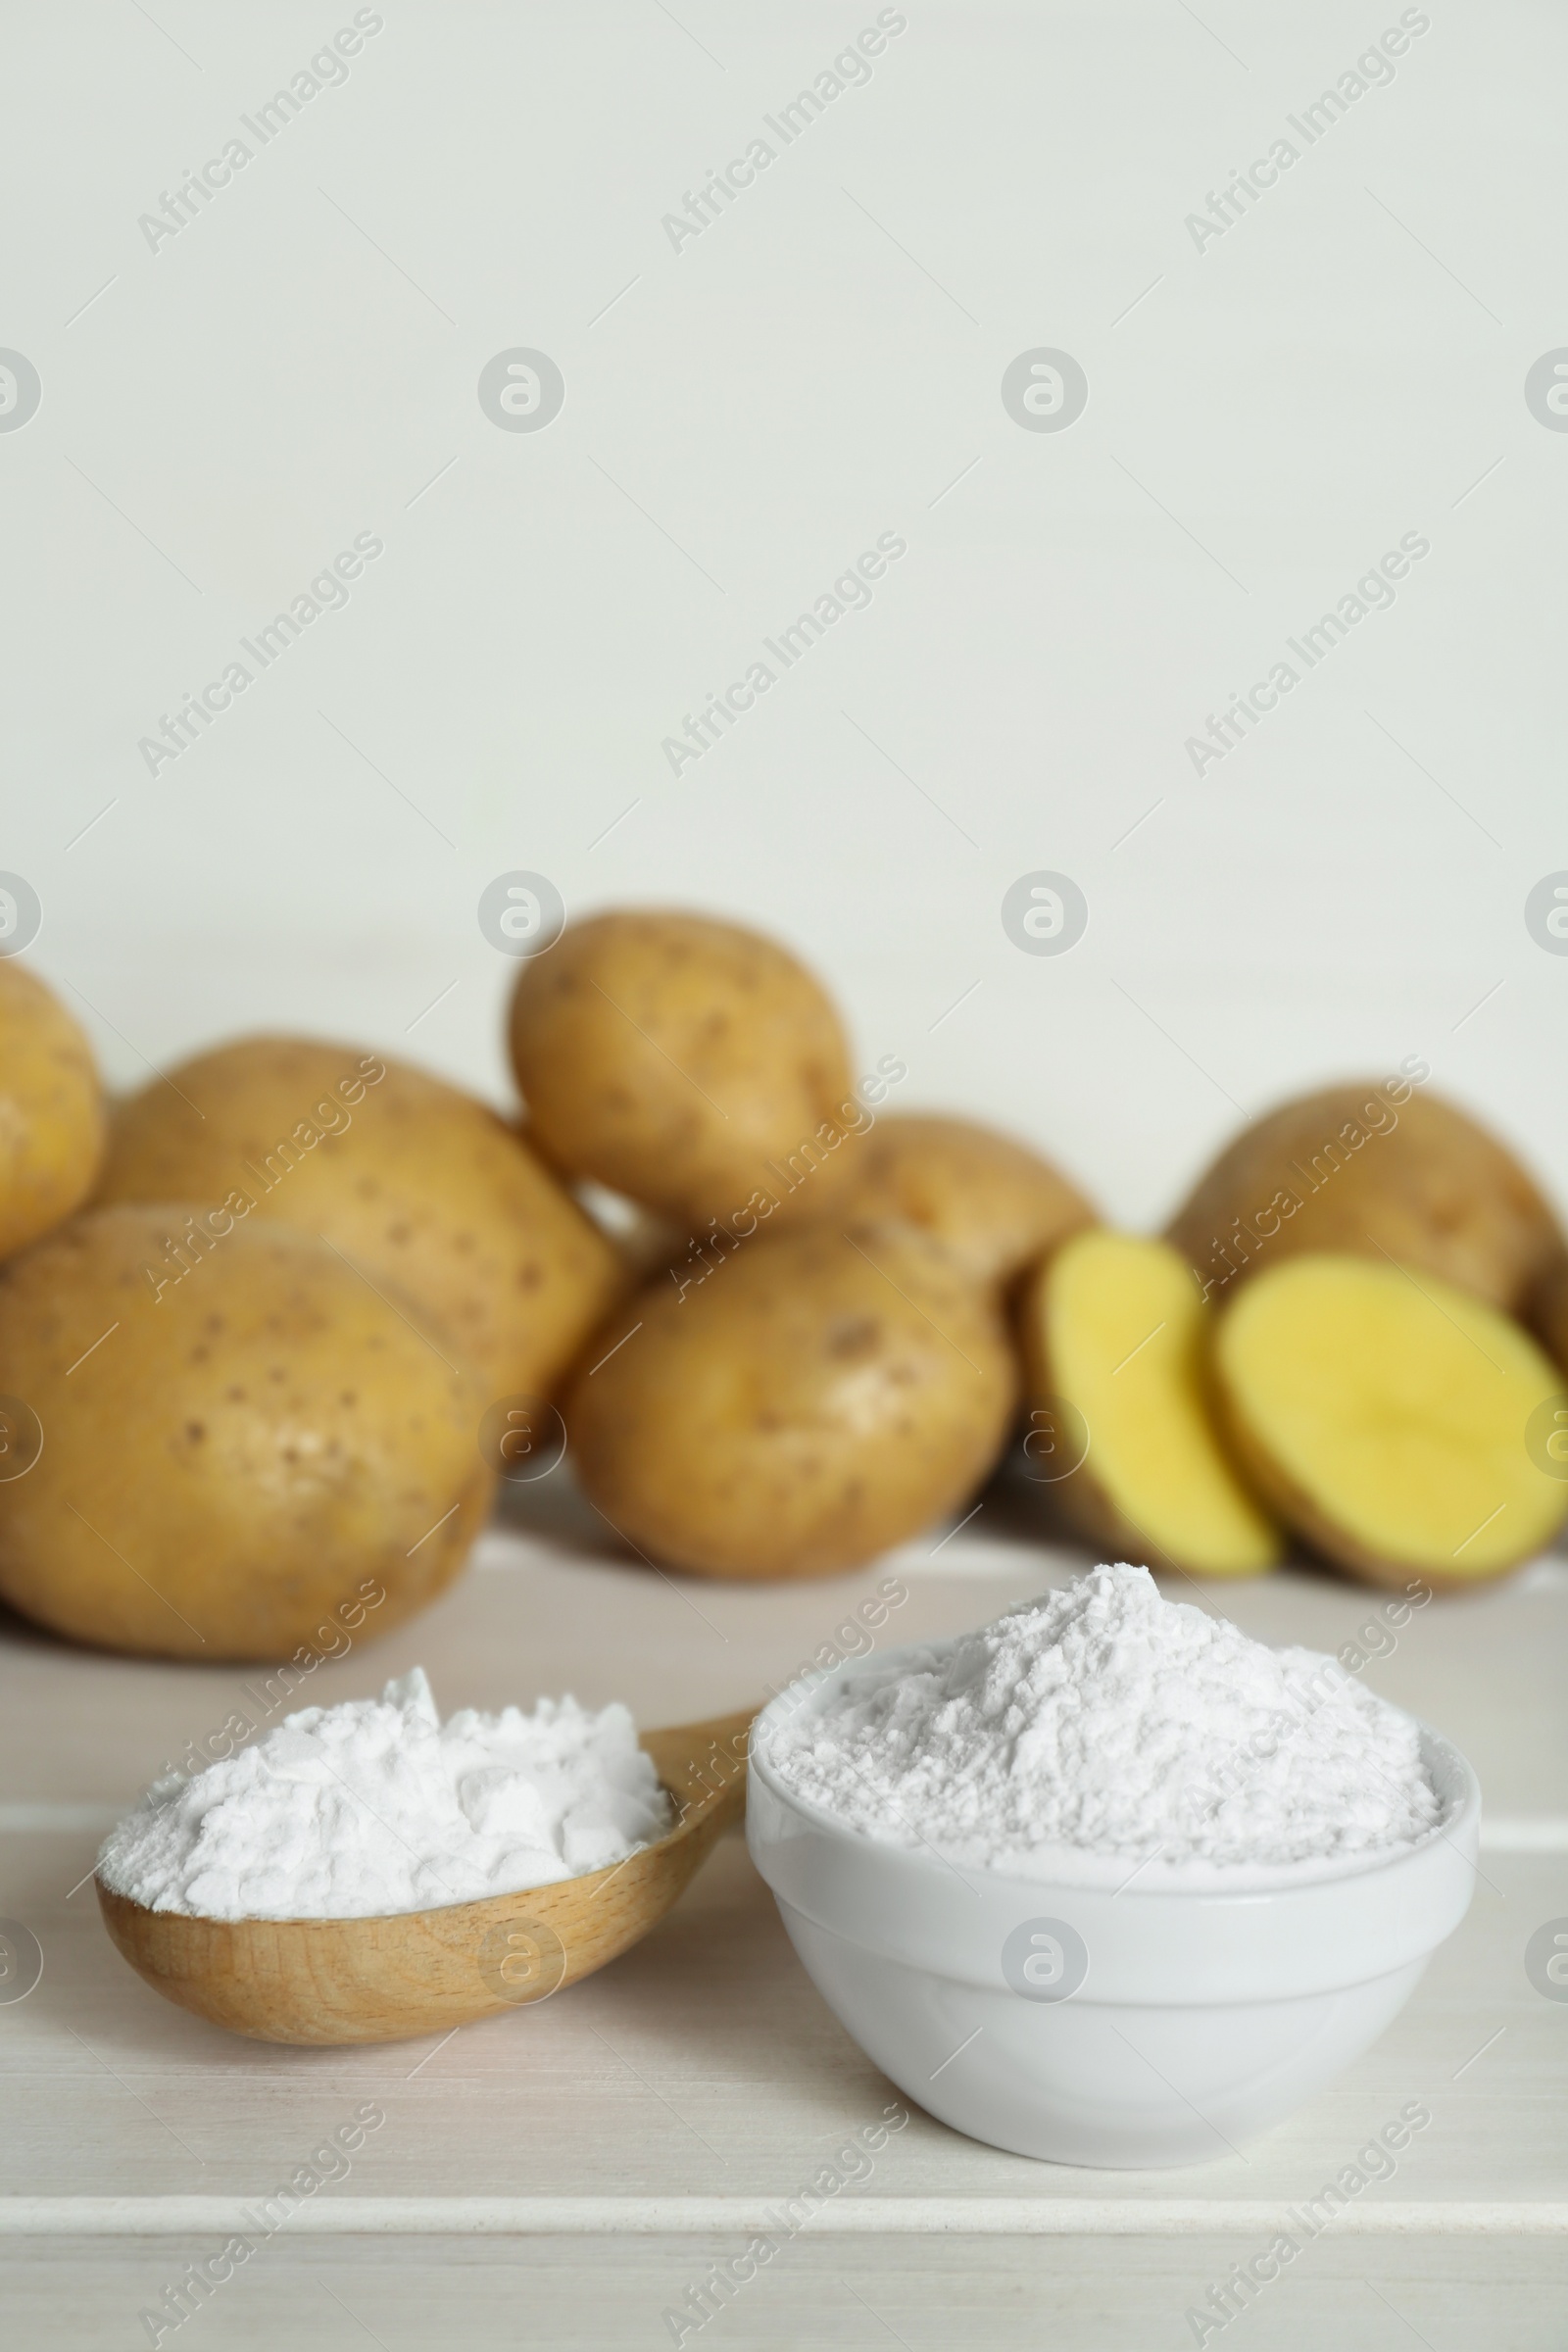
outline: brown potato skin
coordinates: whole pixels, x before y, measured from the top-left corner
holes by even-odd
[[[1034,1260],[1072,1234],[1101,1220],[1089,1200],[1048,1161],[1017,1140],[974,1121],[921,1112],[882,1115],[865,1134],[852,1137],[842,1149],[847,1177],[832,1211],[845,1222],[898,1220],[941,1243],[973,1281],[1009,1283]]]
[[[242,1038],[193,1057],[115,1107],[98,1199],[103,1203],[178,1200],[218,1208],[236,1189],[255,1202],[248,1216],[319,1235],[363,1268],[368,1280],[411,1297],[448,1351],[466,1355],[495,1398],[515,1393],[547,1398],[629,1278],[614,1250],[543,1165],[518,1132],[474,1099],[424,1072],[347,1046],[277,1036]],[[285,1170],[277,1147],[304,1126],[320,1136]],[[341,1083],[359,1080],[364,1090],[352,1105],[342,1100]],[[328,1134],[333,1115],[352,1123]]]
[[[0,1594],[19,1610],[71,1639],[115,1650],[205,1661],[277,1659],[315,1641],[328,1614],[378,1587],[386,1596],[360,1619],[373,1639],[424,1604],[454,1577],[485,1518],[495,1482],[476,1446],[484,1398],[466,1368],[453,1372],[416,1325],[413,1301],[384,1299],[323,1244],[278,1225],[237,1224],[184,1281],[155,1295],[145,1267],[160,1264],[172,1205],[90,1209],[0,1270],[0,1392],[22,1398],[42,1423],[43,1448],[25,1474],[0,1483]]]
[[[997,1306],[938,1247],[907,1231],[809,1228],[749,1241],[684,1294],[666,1277],[644,1290],[601,1335],[563,1405],[582,1488],[609,1523],[655,1561],[706,1576],[749,1579],[825,1576],[861,1563],[951,1512],[989,1472],[1004,1443],[1016,1399],[1016,1367]],[[600,1353],[641,1324],[607,1361]]]
[[[103,1154],[106,1124],[104,1098],[91,1047],[80,1027],[45,984],[14,957],[0,960],[0,1258],[25,1247],[70,1215],[89,1195]]]
[[[817,981],[781,946],[756,932],[694,913],[617,909],[568,926],[553,949],[521,965],[510,1013],[511,1055],[533,1134],[556,1166],[570,1177],[594,1179],[656,1212],[689,1225],[736,1217],[760,1190],[791,1218],[838,1183],[841,1132],[862,1115],[854,1102],[845,1037],[835,1009]],[[791,1191],[808,1145],[819,1164]]]
[[[1436,1274],[1509,1313],[1521,1313],[1548,1264],[1564,1250],[1563,1236],[1550,1206],[1511,1153],[1475,1121],[1444,1099],[1416,1093],[1396,1106],[1379,1081],[1336,1086],[1286,1103],[1246,1129],[1213,1164],[1168,1226],[1167,1238],[1188,1256],[1200,1282],[1210,1282],[1215,1298],[1232,1297],[1252,1274],[1306,1251],[1382,1255]],[[1312,1192],[1314,1154],[1321,1158],[1348,1121],[1357,1121],[1366,1139]],[[1301,1205],[1279,1218],[1277,1231],[1259,1237],[1255,1223],[1283,1190]],[[1398,1125],[1375,1134],[1363,1112],[1370,1102]],[[1251,1240],[1229,1244],[1237,1218],[1253,1231]],[[1238,1270],[1228,1273],[1213,1245],[1225,1242]]]
[[[1541,1275],[1531,1295],[1524,1320],[1561,1371],[1568,1375],[1568,1255],[1560,1255],[1551,1260]]]

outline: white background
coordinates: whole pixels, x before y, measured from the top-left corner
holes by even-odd
[[[39,369],[42,407],[0,444],[5,646],[0,865],[26,875],[45,906],[32,961],[72,996],[121,1085],[228,1030],[268,1025],[367,1039],[505,1097],[499,1015],[514,969],[480,936],[475,902],[503,869],[543,870],[573,907],[655,900],[733,912],[794,941],[842,993],[862,1069],[890,1051],[910,1063],[903,1102],[951,1102],[1033,1136],[1126,1219],[1157,1218],[1237,1120],[1320,1075],[1391,1069],[1409,1053],[1518,1141],[1560,1197],[1568,1186],[1568,1098],[1556,1072],[1567,966],[1525,932],[1527,890],[1568,860],[1559,739],[1566,436],[1542,428],[1522,397],[1529,365],[1567,338],[1561,262],[1561,10],[1432,3],[1430,28],[1240,222],[1197,251],[1185,219],[1399,18],[1388,4],[906,6],[907,29],[718,220],[674,252],[661,220],[876,17],[866,5],[384,6],[384,29],[190,224],[151,252],[137,220],[352,18],[352,8],[104,4],[5,11],[1,338]],[[909,554],[718,746],[672,777],[662,739],[885,530]],[[148,774],[136,743],[362,531],[386,554],[178,762]],[[1409,530],[1433,552],[1245,744],[1197,778],[1184,742]],[[1003,892],[1032,868],[1066,870],[1089,899],[1089,932],[1062,957],[1020,955],[1001,928]],[[1021,431],[999,397],[1006,363],[1038,345],[1065,347],[1088,370],[1088,411],[1063,433]],[[541,347],[564,371],[565,408],[542,432],[501,432],[477,403],[479,369],[509,346]]]

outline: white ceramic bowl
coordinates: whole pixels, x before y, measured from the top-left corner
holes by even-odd
[[[1141,1877],[1119,1892],[1058,1879],[1030,1882],[965,1866],[961,1875],[930,1851],[878,1842],[791,1792],[766,1762],[767,1728],[784,1707],[817,1706],[836,1674],[804,1698],[798,1688],[770,1704],[753,1731],[748,1808],[748,1845],[808,1973],[851,2035],[907,2096],[963,2133],[1014,2153],[1090,2167],[1168,2167],[1213,2160],[1286,2117],[1370,2045],[1405,2003],[1435,1948],[1460,1924],[1473,1892],[1481,1802],[1476,1775],[1452,1744],[1422,1726],[1423,1754],[1446,1810],[1439,1828],[1393,1859],[1243,1890],[1151,1888]]]

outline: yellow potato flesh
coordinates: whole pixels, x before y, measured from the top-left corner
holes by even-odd
[[[1239,1482],[1216,1439],[1204,1396],[1202,1357],[1206,1313],[1180,1253],[1164,1243],[1096,1230],[1065,1243],[1048,1269],[1043,1301],[1049,1327],[1047,1353],[1059,1395],[1079,1408],[1091,1436],[1085,1472],[1112,1507],[1181,1567],[1212,1575],[1254,1573],[1270,1566],[1280,1556],[1277,1531]]]
[[[1326,1255],[1293,1260],[1251,1284],[1222,1322],[1217,1343],[1217,1369],[1244,1438],[1304,1500],[1309,1531],[1341,1539],[1353,1561],[1397,1565],[1463,1582],[1509,1567],[1542,1547],[1565,1515],[1568,1487],[1540,1468],[1526,1446],[1531,1414],[1561,1391],[1561,1377],[1523,1330],[1484,1302],[1429,1274],[1348,1257]]]

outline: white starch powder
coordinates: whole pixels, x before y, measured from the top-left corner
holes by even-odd
[[[540,1886],[613,1865],[671,1827],[670,1805],[624,1705],[585,1711],[573,1698],[541,1699],[531,1715],[512,1706],[493,1716],[464,1709],[442,1726],[425,1675],[417,1667],[379,1698],[295,1712],[259,1742],[192,1777],[161,1780],[106,1839],[98,1869],[109,1887],[154,1909],[220,1919],[364,1917],[433,1907]]]
[[[1192,1604],[1165,1601],[1147,1569],[1107,1565],[958,1641],[827,1682],[798,1703],[777,1709],[762,1733],[764,1758],[789,1788],[872,1838],[1010,1875],[1116,1884],[1142,1863],[1138,1884],[1231,1882],[1288,1866],[1348,1867],[1412,1843],[1438,1824],[1443,1808],[1423,1763],[1416,1723],[1353,1681],[1335,1660],[1299,1647],[1272,1649]]]

